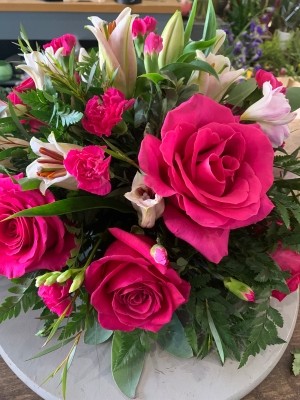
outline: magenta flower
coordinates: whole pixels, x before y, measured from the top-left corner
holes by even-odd
[[[60,316],[64,313],[66,317],[70,315],[72,311],[72,300],[69,294],[69,290],[72,283],[71,278],[63,284],[55,283],[49,286],[45,285],[41,285],[38,290],[38,294],[42,299],[45,304],[50,311]]]
[[[134,39],[138,37],[139,36],[143,36],[146,34],[147,28],[147,27],[143,19],[139,18],[135,18],[132,24],[132,36]]]
[[[255,77],[255,79],[259,88],[262,88],[264,83],[266,82],[270,82],[272,89],[275,89],[279,87],[281,88],[280,92],[284,94],[286,94],[286,87],[283,86],[282,82],[281,82],[270,72],[266,71],[262,69],[260,69],[256,72]]]
[[[125,111],[132,107],[135,101],[134,99],[126,100],[124,94],[120,91],[114,88],[110,88],[100,97],[94,96],[87,102],[82,122],[82,126],[89,132],[98,136],[103,136],[101,135],[110,136],[111,134],[112,128],[122,121],[122,116]]]
[[[105,151],[106,147],[92,146],[87,146],[81,150],[75,149],[68,152],[65,160],[64,161],[64,165],[67,171],[76,178],[77,182],[78,188],[97,195],[107,195],[111,190],[109,168],[111,157],[105,158]]]
[[[85,282],[86,289],[91,295],[91,303],[98,313],[99,324],[106,329],[126,331],[131,331],[137,328],[155,332],[171,321],[173,314],[177,308],[188,301],[190,290],[190,284],[181,278],[168,262],[164,265],[156,262],[149,252],[154,243],[147,237],[143,235],[134,235],[117,228],[113,228],[109,231],[116,239],[109,247],[102,258],[91,263],[86,271]]]
[[[161,36],[151,32],[146,38],[144,48],[144,54],[147,55],[159,54],[160,52],[163,48],[163,41]]]
[[[211,261],[217,263],[228,253],[228,240],[230,230],[253,224],[265,218],[274,207],[267,194],[273,182],[273,164],[274,152],[269,140],[257,125],[238,123],[230,110],[207,97],[197,94],[168,113],[162,127],[161,140],[149,134],[143,139],[139,155],[139,164],[145,175],[145,184],[165,200],[165,209],[163,217],[167,227],[175,236],[185,240]]]
[[[20,277],[29,272],[45,269],[52,271],[59,271],[64,267],[70,255],[70,251],[75,247],[74,238],[66,229],[60,218],[56,216],[50,217],[32,217],[28,218],[20,217],[4,221],[6,218],[17,212],[25,209],[43,205],[54,202],[55,198],[50,191],[46,191],[45,196],[38,190],[22,191],[21,187],[18,183],[14,183],[10,177],[0,174],[0,271],[0,275],[3,275],[10,279]],[[23,174],[13,177],[18,180]]]
[[[147,16],[143,18],[143,20],[146,26],[146,33],[154,32],[156,28],[157,24],[157,20],[153,17],[149,16]]]
[[[65,34],[57,38],[52,39],[51,42],[48,43],[42,46],[45,49],[51,46],[53,49],[55,53],[58,49],[63,48],[62,55],[65,56],[69,56],[72,51],[75,46],[76,46],[77,40],[75,36],[71,34]]]

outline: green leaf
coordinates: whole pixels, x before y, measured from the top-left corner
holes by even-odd
[[[14,107],[10,101],[8,101],[8,104],[10,115],[18,130],[24,139],[29,141],[30,139],[30,137],[28,133],[19,120],[18,117],[15,112]]]
[[[246,98],[257,88],[256,82],[254,78],[251,78],[234,86],[232,90],[229,93],[228,97],[226,97],[226,102],[235,106],[237,106],[241,105]]]
[[[112,361],[112,373],[114,381],[123,393],[130,398],[134,398],[135,396],[137,386],[143,369],[146,351],[141,342],[140,337],[142,332],[136,330],[132,332],[115,331],[114,334],[112,344],[112,355],[111,353]]]
[[[289,87],[291,88],[287,88],[286,95],[287,98],[291,107],[291,111],[294,111],[300,108],[300,87]]]
[[[294,190],[300,190],[300,178],[296,178],[292,179],[279,179],[274,182],[275,183],[277,187],[284,188],[288,188]]]
[[[154,83],[154,84],[158,84],[160,82],[164,80],[168,80],[170,79],[166,76],[162,75],[158,73],[146,73],[141,75],[140,74],[139,78],[144,78],[148,79]]]
[[[216,16],[212,0],[208,0],[208,6],[204,26],[202,40],[206,41],[215,37],[216,36],[216,32],[217,24]]]
[[[293,374],[296,376],[300,375],[300,350],[296,350],[292,352],[292,353],[294,357],[292,367]]]
[[[214,68],[211,67],[211,65],[204,61],[200,60],[195,60],[189,63],[175,63],[169,64],[162,68],[160,72],[168,71],[174,73],[178,79],[185,77],[184,78],[188,79],[192,73],[192,72],[197,71],[204,71],[209,73],[218,79],[218,75]]]
[[[193,351],[188,341],[183,327],[177,315],[174,312],[171,322],[163,327],[158,333],[157,341],[162,348],[166,351],[178,357],[183,358],[191,358],[193,355]]]
[[[94,345],[100,344],[104,342],[109,339],[112,335],[113,331],[102,328],[98,321],[97,316],[95,312],[94,311],[89,319],[87,328],[84,335],[84,342],[85,344]]]
[[[43,350],[27,360],[26,361],[32,360],[43,356],[57,350],[61,348],[72,341],[74,341],[75,340],[77,336],[76,336],[60,341],[56,344]]]
[[[205,41],[204,40],[196,41],[190,43],[186,46],[184,50],[183,55],[185,55],[189,53],[194,52],[197,50],[201,50],[206,49],[213,45],[215,43],[216,39],[216,37],[214,37],[210,39]],[[194,56],[195,58],[195,55]]]
[[[11,157],[16,150],[23,150],[23,148],[19,147],[12,147],[1,151],[0,154],[0,161],[1,161],[7,158]]]
[[[223,344],[218,331],[216,327],[212,317],[209,309],[208,302],[206,302],[206,307],[208,322],[210,330],[215,342],[219,356],[222,363],[223,365],[225,361],[225,355],[223,347]]]
[[[185,47],[188,43],[190,39],[192,31],[194,24],[195,18],[197,14],[198,0],[194,0],[193,3],[191,11],[190,10],[188,21],[187,21],[184,33],[184,45]]]
[[[81,197],[73,197],[62,200],[57,201],[46,205],[34,207],[16,213],[12,215],[6,219],[11,219],[17,217],[49,216],[60,215],[76,212],[93,209],[106,208],[113,209],[124,213],[128,213],[132,212],[131,208],[124,204],[120,203],[120,202],[110,198],[108,199],[95,196],[83,196]]]
[[[42,181],[38,179],[22,178],[17,181],[20,186],[21,186],[23,191],[25,191],[37,189],[39,188],[41,182]]]

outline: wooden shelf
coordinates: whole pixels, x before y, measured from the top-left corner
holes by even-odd
[[[102,13],[106,12],[113,13],[118,13],[126,7],[125,5],[119,4],[112,0],[105,0],[94,2],[86,2],[88,1],[76,2],[69,1],[61,2],[48,2],[36,0],[36,1],[28,0],[18,1],[14,0],[6,1],[0,0],[0,12],[54,12],[58,13],[62,12],[95,13]],[[179,3],[175,0],[144,0],[139,4],[130,6],[134,13],[151,14],[169,14],[175,12],[175,10],[180,8]]]

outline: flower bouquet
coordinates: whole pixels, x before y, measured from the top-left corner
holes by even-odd
[[[79,342],[96,345],[111,340],[111,371],[116,384],[127,397],[134,398],[146,355],[155,344],[177,357],[204,357],[212,350],[216,351],[222,364],[228,357],[238,360],[241,366],[267,346],[283,342],[276,331],[283,323],[281,315],[269,302],[272,296],[280,300],[298,287],[300,278],[300,211],[298,192],[300,185],[300,163],[297,159],[298,150],[288,155],[283,144],[289,133],[288,123],[295,118],[294,110],[300,106],[298,88],[286,89],[271,73],[260,70],[253,79],[245,80],[245,70],[231,68],[230,60],[219,53],[226,34],[216,28],[216,19],[213,7],[209,1],[203,37],[195,42],[190,37],[197,5],[195,1],[185,28],[180,12],[175,12],[159,36],[156,32],[156,21],[153,17],[138,18],[126,7],[114,21],[107,23],[94,15],[87,27],[99,42],[96,49],[84,50],[71,33],[55,39],[41,48],[33,49],[25,33],[21,32],[19,44],[24,56],[24,64],[18,66],[30,76],[1,100],[0,139],[1,150],[0,201],[0,274],[11,280],[8,296],[0,306],[0,322],[32,309],[39,310],[41,326],[38,335],[47,337],[45,354],[69,344],[71,348],[53,374],[62,372],[62,391],[65,398],[67,373]]]

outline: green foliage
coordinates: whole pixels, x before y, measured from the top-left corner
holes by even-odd
[[[34,307],[36,309],[41,308],[42,304],[41,300],[38,296],[35,286],[35,278],[22,278],[15,280],[12,280],[16,284],[7,290],[14,295],[5,298],[3,302],[0,306],[0,323],[8,319],[14,318],[18,316],[21,311],[26,312]]]
[[[293,356],[293,360],[292,369],[294,375],[296,376],[300,375],[300,349],[297,349],[292,352]]]
[[[123,393],[130,398],[134,398],[136,390],[143,368],[146,351],[145,342],[144,344],[145,337],[144,332],[137,330],[130,332],[114,331],[112,346],[112,374],[115,381],[118,386]]]
[[[113,331],[102,328],[98,320],[97,314],[96,313],[94,309],[90,314],[87,321],[87,324],[84,336],[84,343],[86,344],[95,345],[103,343],[111,337],[113,333]]]

